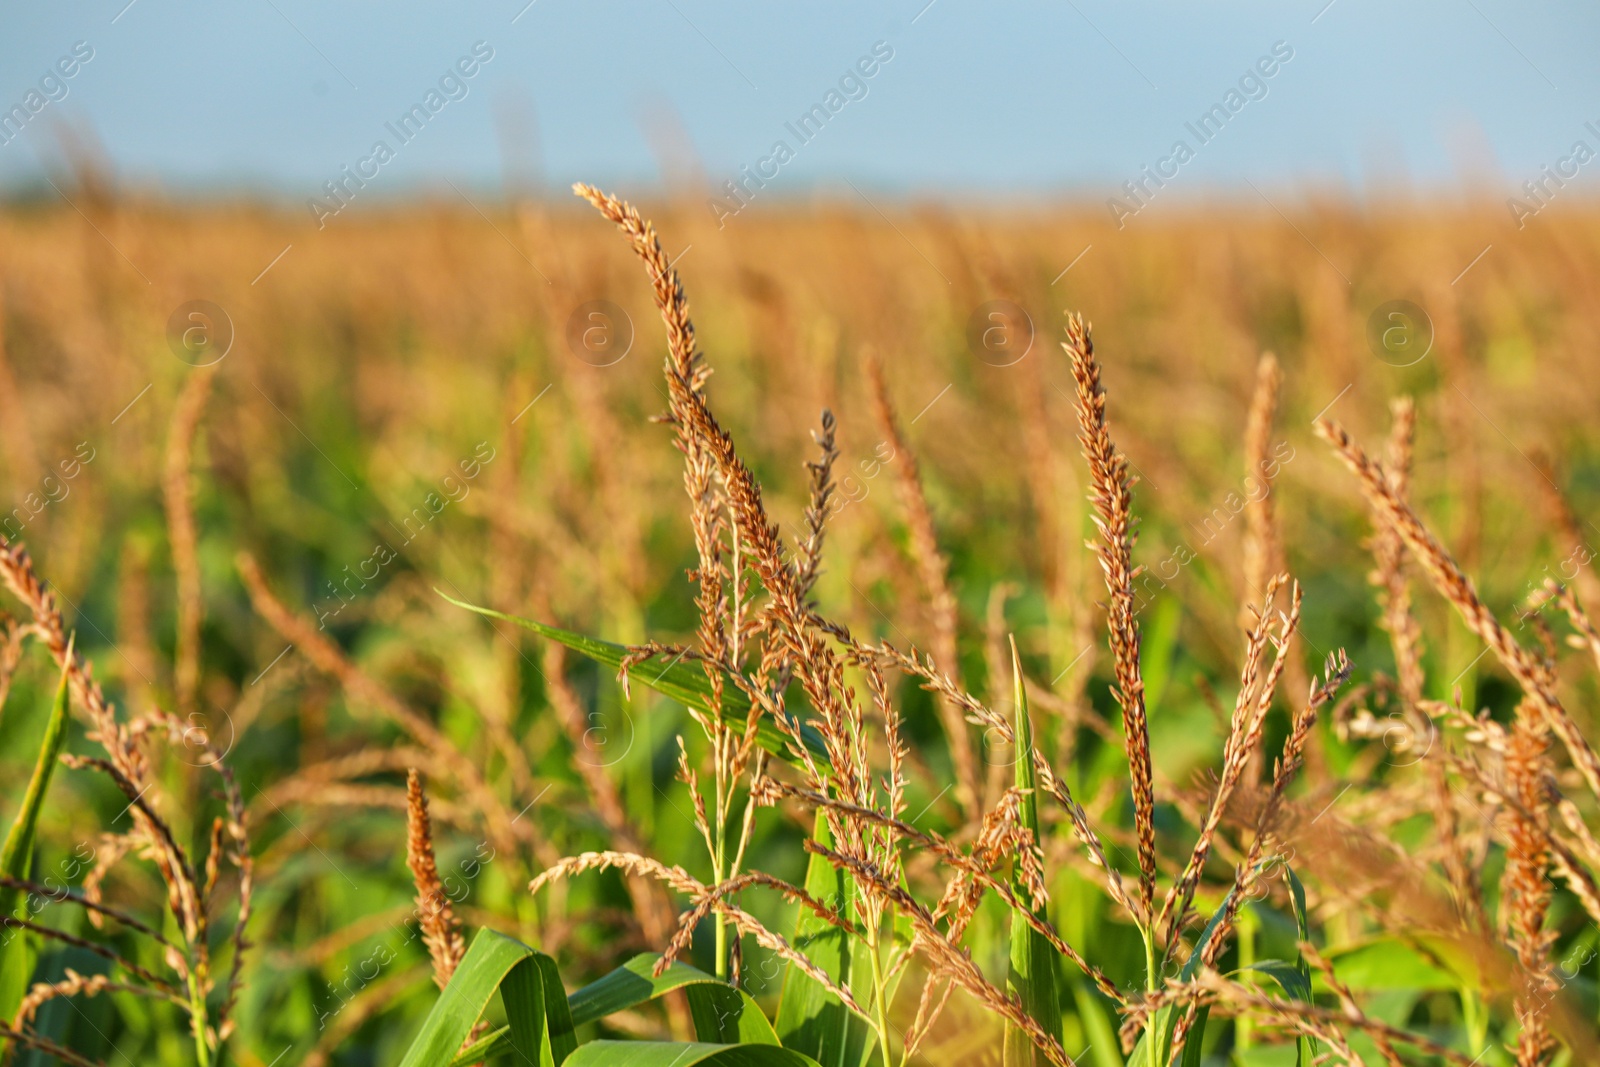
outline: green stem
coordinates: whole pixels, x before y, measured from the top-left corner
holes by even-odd
[[[869,943],[869,950],[873,974],[875,1006],[877,1025],[883,1064],[887,1067],[892,1063],[888,1034],[888,1015],[885,997],[885,980],[879,952],[878,940],[875,936]]]
[[[208,1045],[206,1033],[208,1023],[205,998],[199,987],[196,977],[191,969],[187,982],[190,999],[190,1008],[192,1027],[196,1048],[197,1067],[211,1067],[211,1052]]]
[[[718,781],[718,800],[714,814],[713,885],[720,885],[725,877],[725,823],[721,790],[723,784]],[[715,976],[725,982],[728,978],[728,933],[725,919],[719,911],[715,916]]]
[[[1159,991],[1160,985],[1156,961],[1156,949],[1153,930],[1141,927],[1141,935],[1144,943],[1146,967],[1146,992],[1151,995]],[[1147,1016],[1145,1041],[1148,1052],[1148,1067],[1159,1067],[1157,1043],[1158,1039],[1157,1012],[1152,1012]]]
[[[719,911],[715,916],[715,965],[714,974],[718,979],[728,980],[728,932],[724,916]],[[719,819],[717,830],[717,851],[713,858],[714,877],[713,884],[719,886],[724,879],[721,836],[722,830]]]
[[[1238,960],[1241,970],[1256,963],[1256,943],[1257,921],[1254,913],[1250,908],[1246,907],[1239,910],[1237,932]],[[1242,1053],[1248,1051],[1253,1043],[1253,1028],[1252,1021],[1248,1015],[1241,1014],[1236,1021],[1236,1050]]]

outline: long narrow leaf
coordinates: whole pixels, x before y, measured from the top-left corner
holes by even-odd
[[[577,1046],[575,1031],[564,989],[554,962],[547,956],[536,952],[514,964],[500,984],[500,992],[510,1025],[495,1034],[504,1039],[494,1050],[506,1049],[514,1055],[516,1064],[532,1067],[559,1067]]]
[[[574,1024],[580,1026],[653,999],[673,990],[702,983],[726,985],[722,980],[677,960],[658,977],[652,973],[660,954],[645,953],[636,956],[603,977],[571,994],[569,1004]]]
[[[631,677],[670,698],[707,714],[712,714],[713,686],[701,666],[696,663],[673,662],[664,666],[642,665]],[[628,651],[628,647],[465,602],[435,590],[444,599],[457,606],[484,616],[510,622],[557,642],[614,670],[620,670]],[[722,686],[721,713],[724,722],[737,733],[743,734],[752,704],[731,680]],[[757,742],[769,752],[791,762],[795,759],[789,749],[790,740],[768,716],[762,716],[757,725]],[[802,741],[815,758],[827,759],[826,746],[820,734],[808,723],[802,723],[799,730]]]
[[[19,812],[12,824],[0,853],[0,872],[12,879],[27,879],[36,837],[36,828],[47,790],[67,734],[69,701],[68,674],[64,669],[55,695],[34,769],[25,792]],[[17,927],[0,934],[5,939],[0,946],[0,1018],[12,1020],[28,989],[37,963],[38,947],[35,937]],[[30,919],[27,900],[16,888],[0,889],[0,914],[20,919]]]
[[[509,1024],[505,1029],[506,1045],[518,1064],[525,1064],[531,1067],[555,1067],[556,1059],[550,1039],[543,984],[536,962],[525,957],[512,966],[503,979],[499,988]]]
[[[1142,1034],[1127,1062],[1132,1067],[1166,1067],[1170,1062],[1172,1044],[1182,1005],[1175,1005],[1160,1009],[1156,1014],[1157,1048],[1153,1051],[1147,1048],[1147,1034]],[[1179,971],[1179,978],[1185,982],[1193,978],[1199,967],[1205,949],[1215,935],[1235,892],[1231,888],[1208,921],[1189,956]],[[1273,861],[1269,858],[1260,862],[1255,869],[1257,874]]]
[[[1456,946],[1422,936],[1412,936],[1403,941],[1397,938],[1376,938],[1358,941],[1325,954],[1338,971],[1341,982],[1356,992],[1384,992],[1396,990],[1437,991],[1458,991],[1464,984],[1471,988],[1478,988],[1476,983],[1483,980],[1470,960],[1463,961],[1458,971],[1451,969],[1457,962],[1448,955]]]
[[[775,1028],[784,1047],[805,1053],[826,1067],[855,1067],[868,1047],[868,1025],[809,975],[790,965],[785,971]],[[841,986],[849,988],[853,963],[852,942],[843,930],[803,908],[797,921],[793,944]],[[808,863],[805,889],[812,897],[834,906],[840,914],[849,919],[854,887],[849,875],[814,853]],[[816,814],[813,836],[818,843],[831,848],[832,839],[822,812]]]
[[[1089,1043],[1089,1053],[1098,1067],[1124,1067],[1119,1045],[1116,1027],[1112,1023],[1114,1009],[1108,999],[1103,999],[1090,982],[1078,975],[1067,976],[1068,985],[1073,995],[1079,1019]],[[1128,1064],[1137,1064],[1138,1060],[1130,1059]]]
[[[576,1026],[557,966],[552,958],[542,953],[536,953],[535,958],[543,984],[547,1023],[556,1060],[559,1065],[577,1046]]]
[[[1272,978],[1288,997],[1303,1002],[1310,1002],[1312,990],[1309,982],[1296,964],[1283,960],[1270,959],[1259,961],[1243,969],[1262,974]]]
[[[712,1007],[703,1031],[698,1011],[694,1014],[698,1033],[704,1041],[706,1032],[728,1033],[728,1042],[778,1044],[777,1035],[748,994],[733,989],[723,980],[680,962],[674,962],[659,978],[651,974],[660,955],[647,953],[636,956],[603,977],[562,998],[559,979],[548,957],[539,956],[544,983],[543,996],[557,1063],[575,1047],[574,1029],[679,989],[687,989],[693,1011],[696,991],[710,988],[719,999],[705,1001]],[[466,1067],[524,1047],[517,1044],[513,1026],[500,1028],[459,1052],[451,1063],[457,1067]],[[719,996],[722,991],[737,996],[739,1007],[735,1012],[732,1001]],[[514,1009],[507,1001],[508,1017]]]
[[[431,1067],[451,1063],[490,1000],[513,969],[525,961],[535,963],[541,954],[517,940],[493,930],[485,929],[478,933],[456,971],[432,1008],[402,1062],[400,1067]],[[528,1009],[533,975],[519,976],[513,988],[514,1003],[507,1007],[517,1011],[513,1024],[522,1040],[527,1040],[526,1013]],[[565,1008],[565,997],[557,997],[558,1002]]]
[[[723,983],[713,982],[690,985],[686,991],[697,1040],[710,1043],[755,1044],[778,1046],[780,1042],[774,1029],[748,994]]]
[[[1210,1005],[1203,1005],[1197,1009],[1195,1023],[1191,1028],[1185,1043],[1181,1067],[1200,1067],[1203,1057],[1203,1040],[1206,1032]]]
[[[1007,982],[1008,991],[1016,995],[1029,1015],[1047,1033],[1060,1040],[1061,1020],[1055,948],[1020,914],[1013,914],[1010,938],[1010,963]],[[1019,822],[1037,841],[1041,840],[1035,776],[1034,749],[1027,700],[1015,641],[1011,645],[1015,690],[1015,719],[1013,751],[1016,786],[1026,791],[1020,803]],[[1042,1067],[1049,1062],[1023,1030],[1008,1023],[1005,1031],[1003,1060],[1006,1067]],[[1022,900],[1027,892],[1018,860],[1014,865],[1012,887]],[[1034,913],[1037,918],[1045,918],[1043,907]]]
[[[793,1050],[763,1045],[740,1045],[631,1041],[594,1041],[582,1046],[568,1061],[571,1067],[706,1067],[819,1067],[814,1059]]]
[[[642,953],[597,981],[571,994],[570,1003],[573,1019],[578,1026],[681,988],[686,989],[699,1041],[709,1043],[746,1043],[779,1044],[777,1034],[748,994],[707,973],[675,960],[658,978],[652,973],[660,955]]]
[[[1300,941],[1309,943],[1310,933],[1304,887],[1295,872],[1286,863],[1285,868]],[[1300,1035],[1297,1039],[1297,1067],[1310,1067],[1320,1052],[1320,1042],[1310,1036]],[[1305,1002],[1311,1003],[1311,968],[1303,953],[1297,953],[1296,966],[1303,984]]]

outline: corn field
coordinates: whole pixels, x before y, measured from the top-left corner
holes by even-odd
[[[163,203],[83,181],[71,208],[15,202],[0,212],[0,824],[0,1036],[12,1064],[797,1065],[1568,1065],[1600,1059],[1600,781],[1596,539],[1600,217],[1586,207],[1507,239],[1495,205],[1211,202],[1117,225],[1093,205],[1030,209],[766,205],[720,221],[689,200],[639,203],[596,188],[469,212],[445,200],[370,211],[321,228],[262,207]]]

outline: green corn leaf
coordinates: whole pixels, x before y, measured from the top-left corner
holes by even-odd
[[[1325,954],[1336,967],[1342,983],[1357,992],[1382,992],[1395,990],[1456,991],[1465,983],[1476,989],[1478,978],[1473,967],[1463,967],[1460,973],[1439,965],[1439,957],[1424,950],[1431,948],[1426,939],[1417,938],[1415,944],[1392,938],[1376,938],[1347,945]]]
[[[749,995],[728,985],[714,981],[687,986],[686,992],[697,1039],[708,1043],[753,1044],[778,1046],[780,1042],[774,1029]]]
[[[1204,1005],[1197,1009],[1195,1022],[1186,1038],[1180,1067],[1200,1067],[1203,1057],[1203,1039],[1206,1032],[1210,1005]]]
[[[566,998],[553,964],[548,958],[536,953],[517,962],[506,974],[499,987],[509,1024],[504,1030],[508,1049],[515,1057],[515,1062],[533,1067],[556,1067],[576,1048],[576,1041],[570,1017],[565,1010]]]
[[[539,976],[542,982],[548,1028],[557,1064],[561,1063],[577,1046],[576,1023],[570,1011],[570,1004],[554,960],[541,953],[536,953],[534,959],[539,968]]]
[[[69,688],[67,671],[63,669],[34,769],[17,815],[0,850],[0,871],[8,877],[21,880],[28,877],[36,835],[36,827],[46,793],[68,731]],[[0,1018],[8,1020],[14,1017],[32,979],[38,956],[36,937],[13,927],[1,932],[0,957]],[[0,913],[19,919],[30,919],[27,899],[18,889],[0,889]],[[72,654],[69,642],[68,663]]]
[[[555,1067],[563,1062],[577,1046],[575,1027],[564,988],[554,961],[544,954],[536,952],[514,965],[501,984],[500,990],[509,1023],[507,1036],[518,1063],[546,1067]]]
[[[1294,962],[1271,959],[1258,961],[1242,969],[1263,974],[1271,978],[1289,998],[1307,1004],[1314,1002],[1310,967],[1303,955],[1298,953]],[[1309,926],[1303,886],[1292,870],[1285,866],[1299,939],[1309,939]],[[1320,1043],[1314,1038],[1302,1035],[1296,1037],[1296,1067],[1309,1067],[1320,1052]]]
[[[1059,1040],[1062,1034],[1055,948],[1020,914],[1013,914],[1011,923],[1010,958],[1007,986],[1042,1029]],[[1027,791],[1020,804],[1019,823],[1040,841],[1033,745],[1025,688],[1014,638],[1011,647],[1015,687],[1015,738],[1013,748],[1016,786]],[[1006,1024],[1003,1061],[1006,1067],[1042,1067],[1049,1062],[1023,1029]],[[1013,872],[1012,887],[1021,900],[1025,892],[1019,868]],[[1033,914],[1040,918],[1046,917],[1042,908]]]
[[[1089,1043],[1089,1054],[1096,1067],[1124,1067],[1116,1028],[1112,1024],[1114,1010],[1109,999],[1103,998],[1088,980],[1075,973],[1065,976],[1075,1001],[1078,1017]],[[1079,1063],[1087,1062],[1080,1056]],[[1138,1060],[1128,1060],[1131,1065]]]
[[[1173,1038],[1181,1015],[1180,1006],[1161,1008],[1156,1014],[1157,1048],[1153,1054],[1147,1047],[1148,1032],[1141,1035],[1127,1062],[1130,1067],[1166,1067],[1170,1063]],[[1216,934],[1235,891],[1231,888],[1205,926],[1192,951],[1179,972],[1179,979],[1186,981],[1192,979],[1198,970],[1204,950]],[[1258,875],[1273,859],[1269,858],[1258,863],[1255,870]]]
[[[1300,941],[1309,942],[1310,932],[1304,887],[1293,869],[1284,864]],[[1311,1067],[1320,1051],[1320,1042],[1309,1036],[1302,1035],[1297,1038],[1297,1067]],[[1307,1003],[1311,1003],[1311,968],[1303,953],[1297,953],[1296,966],[1303,985],[1303,998]]]
[[[517,940],[488,928],[478,932],[460,965],[433,1006],[402,1062],[400,1067],[432,1067],[451,1063],[494,994],[519,965],[528,964],[512,981],[507,1010],[512,1022],[506,1047],[531,1048],[541,1055],[547,1047],[552,1053],[551,1060],[533,1059],[537,1067],[557,1065],[576,1042],[553,960]],[[536,999],[544,1010],[546,1022],[535,1022],[531,1016]],[[552,1024],[550,1007],[559,1005],[559,1014]],[[549,995],[552,978],[557,995]]]
[[[707,714],[712,714],[713,687],[699,663],[674,662],[664,665],[642,664],[630,677],[667,697]],[[454,605],[484,616],[510,622],[556,642],[614,670],[620,670],[628,651],[627,647],[465,602],[435,590],[444,599]],[[724,723],[737,733],[743,734],[752,702],[730,679],[722,688],[721,713]],[[761,716],[757,726],[757,742],[769,752],[793,763],[796,759],[789,750],[790,740],[768,716]],[[801,723],[799,732],[803,742],[814,758],[827,759],[827,750],[821,734],[808,723]]]
[[[504,1030],[507,1045],[519,1063],[548,1067],[555,1062],[554,1050],[550,1040],[543,983],[538,973],[537,965],[527,958],[516,963],[506,974],[499,987],[509,1024]]]
[[[817,981],[790,965],[785,971],[775,1029],[784,1048],[800,1051],[826,1067],[855,1067],[870,1049],[867,1022],[853,1013]],[[853,962],[852,941],[845,932],[807,910],[802,908],[791,943],[841,986],[849,989]],[[805,888],[811,896],[832,906],[848,920],[852,912],[853,884],[850,876],[817,854],[809,856]],[[816,814],[813,838],[820,844],[831,848],[832,839],[821,811]]]
[[[676,961],[657,978],[651,973],[660,955],[647,953],[638,955],[600,979],[574,992],[568,1000],[574,1022],[580,1026],[621,1010],[625,1010],[679,988],[711,985],[734,991],[726,982],[691,966]],[[746,1008],[753,1008],[753,1002],[745,995]],[[775,1033],[769,1043],[778,1043]]]
[[[570,1039],[574,1028],[633,1007],[680,988],[687,991],[698,1038],[713,1043],[778,1044],[778,1036],[752,999],[722,980],[676,960],[659,978],[651,975],[659,955],[647,953],[636,956],[603,977],[564,998],[553,964],[541,969],[545,978],[541,993],[544,1005],[562,1005],[554,1012],[544,1009],[551,1018],[551,1035],[564,1034]],[[507,997],[506,1008],[513,1025],[498,1029],[457,1053],[452,1067],[465,1067],[508,1053],[520,1054],[526,1046],[517,1043],[513,1002]],[[515,967],[502,986],[503,998],[519,969]],[[557,1048],[559,1058],[571,1053],[570,1043],[564,1052]],[[525,1062],[517,1055],[512,1062],[520,1066]],[[531,1063],[542,1064],[539,1059],[530,1057]],[[723,1035],[715,1042],[710,1035]]]
[[[594,1041],[582,1046],[568,1061],[570,1067],[725,1067],[818,1067],[816,1061],[797,1051],[772,1046],[632,1041]]]
[[[597,981],[575,992],[570,999],[573,1018],[579,1025],[634,1006],[680,988],[686,991],[698,1040],[709,1043],[779,1044],[778,1036],[750,995],[711,975],[675,960],[659,978],[652,975],[659,954],[641,954]]]
[[[1302,1002],[1311,1002],[1311,985],[1296,963],[1282,960],[1269,959],[1256,962],[1243,969],[1266,975],[1274,980],[1287,996]]]
[[[1285,865],[1285,871],[1290,890],[1293,909],[1296,921],[1300,941],[1309,941],[1310,935],[1308,915],[1304,887],[1300,880],[1291,867]],[[1310,966],[1301,953],[1297,958],[1298,965],[1305,976],[1308,985],[1310,980]]]

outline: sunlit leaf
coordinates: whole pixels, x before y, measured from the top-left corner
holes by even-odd
[[[630,678],[670,698],[706,714],[712,714],[713,685],[699,662],[678,662],[639,664],[630,674]],[[559,643],[613,670],[619,671],[628,654],[628,647],[461,601],[437,590],[441,597],[454,605],[484,616],[513,623]],[[729,728],[743,735],[752,703],[730,678],[722,687],[720,703],[722,720]],[[768,715],[757,720],[757,742],[770,753],[791,761],[790,740]],[[821,735],[808,723],[800,723],[800,737],[814,758],[827,759],[827,751]]]
[[[525,962],[539,969],[541,954],[519,941],[489,928],[479,931],[451,979],[434,1004],[402,1062],[400,1067],[432,1067],[451,1063],[491,999],[514,969]],[[543,1050],[559,1050],[558,1037],[546,1024],[531,1020],[533,1001],[546,1002],[544,977],[524,968],[512,983],[512,1000],[507,1006],[513,1037],[507,1042]],[[550,1067],[561,1062],[559,1051],[553,1051],[552,1059],[533,1061],[540,1067]],[[555,997],[555,1001],[565,1012],[565,997]],[[566,1037],[570,1039],[572,1027],[568,1026]],[[547,1013],[550,1004],[542,1003]]]
[[[775,1027],[783,1045],[811,1056],[825,1067],[855,1067],[868,1049],[868,1026],[818,982],[791,965],[785,971]],[[846,932],[806,909],[801,909],[792,944],[841,986],[849,987],[853,963],[852,943]],[[805,889],[814,898],[828,904],[848,919],[854,889],[849,875],[814,853],[809,857]],[[833,842],[822,813],[816,813],[813,839],[830,848]]]
[[[1019,998],[1025,1010],[1046,1033],[1060,1040],[1061,1020],[1057,975],[1057,953],[1049,941],[1031,925],[1024,914],[1012,914],[1007,989]],[[1033,739],[1024,682],[1014,640],[1011,644],[1015,710],[1013,756],[1015,785],[1026,791],[1020,803],[1019,824],[1041,841],[1035,774]],[[1005,1030],[1003,1061],[1007,1067],[1043,1066],[1049,1062],[1024,1030],[1008,1023]],[[1019,861],[1014,861],[1012,887],[1021,902],[1027,899]],[[1046,917],[1043,907],[1033,913],[1040,918]]]
[[[36,834],[36,828],[46,793],[68,731],[69,688],[67,672],[63,669],[34,768],[17,815],[0,850],[0,871],[7,877],[20,880],[28,878]],[[32,980],[38,957],[37,937],[15,927],[0,934],[4,941],[0,946],[0,1019],[10,1020],[15,1016]],[[0,887],[0,913],[19,919],[30,919],[28,901],[18,889]]]
[[[794,1050],[764,1045],[740,1045],[631,1041],[594,1041],[583,1046],[567,1061],[571,1067],[706,1067],[817,1067],[816,1061]]]

